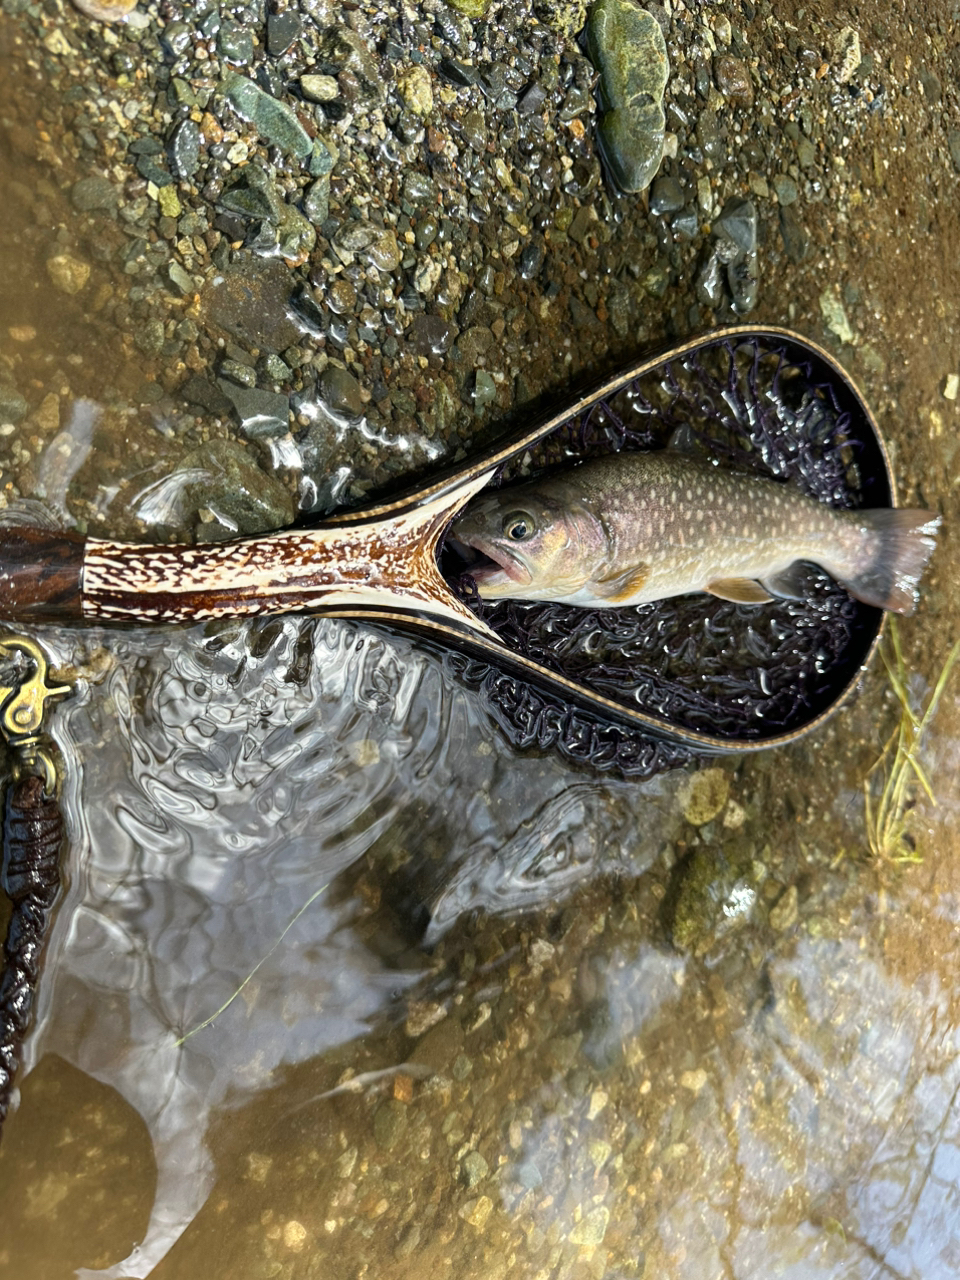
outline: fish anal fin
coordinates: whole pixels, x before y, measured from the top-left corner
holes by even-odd
[[[621,604],[626,602],[642,588],[649,576],[649,565],[641,564],[617,575],[597,580],[594,585],[597,595],[613,604]]]
[[[802,561],[795,561],[782,571],[772,574],[761,579],[761,585],[775,597],[790,600],[799,600],[805,598],[805,569]]]
[[[771,602],[773,598],[759,582],[745,578],[727,578],[714,580],[707,585],[705,590],[716,597],[736,603],[749,604],[761,604]]]

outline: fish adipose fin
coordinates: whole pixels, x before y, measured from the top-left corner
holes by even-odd
[[[800,600],[805,598],[804,584],[805,574],[805,569],[802,561],[796,561],[784,570],[761,579],[762,586],[775,598],[791,600]]]
[[[600,579],[594,583],[596,594],[612,604],[621,604],[626,602],[642,588],[649,576],[649,565],[641,564],[618,575]]]
[[[868,530],[875,548],[872,564],[863,572],[850,578],[838,577],[842,584],[854,597],[869,605],[903,614],[911,614],[916,606],[918,582],[935,547],[935,536],[941,522],[940,517],[930,511],[914,509],[879,509],[853,513],[862,527]]]
[[[714,580],[707,585],[705,590],[716,597],[736,603],[749,604],[762,604],[771,602],[774,597],[757,582],[746,578],[728,578]]]

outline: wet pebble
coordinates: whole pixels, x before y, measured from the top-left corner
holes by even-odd
[[[46,269],[53,284],[60,292],[70,295],[75,295],[81,292],[89,280],[91,269],[89,264],[71,254],[63,253],[52,256],[46,261]]]
[[[401,97],[408,109],[420,117],[429,116],[433,109],[433,93],[431,76],[424,65],[415,65],[398,77],[397,86]]]
[[[627,0],[599,0],[590,13],[588,36],[591,57],[600,75],[604,103],[607,108],[598,128],[598,140],[617,185],[624,191],[635,192],[646,188],[656,173],[663,155],[665,120],[662,103],[669,69],[665,41],[660,27],[653,15]]]
[[[783,932],[795,925],[799,917],[798,898],[798,892],[795,885],[790,885],[770,910],[769,919],[771,928],[778,932]]]
[[[185,119],[176,126],[170,138],[168,152],[171,169],[177,177],[184,179],[192,177],[199,167],[201,136],[198,125],[192,119]]]
[[[728,284],[735,309],[742,314],[748,312],[756,305],[759,289],[757,242],[757,210],[752,201],[735,196],[726,203],[714,223],[714,232],[717,250],[721,261],[725,264]]]
[[[112,182],[100,176],[92,176],[78,180],[71,189],[70,198],[74,208],[80,212],[91,212],[96,210],[115,211],[119,202],[119,192]]]
[[[797,185],[793,178],[786,175],[779,175],[772,179],[772,184],[780,206],[790,206],[797,201],[799,194]]]
[[[261,89],[251,79],[230,72],[223,82],[225,95],[237,114],[254,126],[265,141],[278,147],[287,154],[303,158],[310,154],[313,144],[291,109]]]
[[[234,441],[214,440],[186,454],[177,470],[190,478],[184,485],[184,495],[196,513],[196,534],[201,540],[231,537],[238,533],[253,534],[286,526],[292,522],[295,508],[292,495],[278,480],[261,469],[246,448]],[[204,479],[195,479],[200,473]]]
[[[319,389],[323,401],[334,413],[345,413],[358,418],[363,413],[363,402],[360,385],[356,378],[345,369],[335,364],[329,364],[320,376]]]
[[[356,289],[350,280],[343,276],[338,276],[331,281],[326,291],[326,304],[334,314],[341,315],[352,313],[356,305],[357,299]]]
[[[244,435],[251,439],[268,439],[285,435],[289,429],[289,403],[287,397],[277,393],[255,388],[232,386],[224,381],[221,386],[233,405],[240,428]]]
[[[316,179],[306,191],[303,201],[303,211],[306,218],[315,226],[319,226],[328,218],[329,212],[330,180],[327,175]]]
[[[720,813],[726,805],[729,795],[729,778],[726,772],[718,768],[708,768],[687,776],[683,779],[677,794],[678,804],[685,820],[693,825],[702,826]]]
[[[220,26],[217,38],[217,46],[220,56],[227,62],[233,65],[248,65],[253,59],[254,47],[252,34],[248,28],[240,23],[225,19]]]
[[[299,81],[301,91],[307,100],[319,103],[326,103],[335,100],[339,95],[340,91],[338,83],[335,77],[323,74],[308,74],[301,77]]]
[[[471,1151],[466,1155],[461,1163],[460,1170],[461,1179],[468,1189],[472,1189],[485,1179],[489,1173],[489,1164],[478,1151]]]
[[[418,355],[443,354],[449,350],[459,335],[459,330],[456,324],[438,315],[421,314],[415,316],[407,331],[407,341],[411,349]]]
[[[685,201],[684,191],[678,180],[672,176],[662,175],[656,178],[651,187],[650,200],[650,212],[656,216],[677,212],[683,208]]]
[[[8,423],[17,424],[25,417],[28,408],[27,401],[14,389],[0,385],[0,423]]]
[[[729,54],[717,54],[713,60],[713,69],[714,79],[718,90],[733,102],[745,106],[752,106],[754,95],[753,86],[749,71],[745,63],[739,59]]]
[[[289,10],[283,13],[270,13],[267,18],[267,50],[273,57],[278,57],[285,53],[301,35],[303,26],[301,17],[295,12]]]

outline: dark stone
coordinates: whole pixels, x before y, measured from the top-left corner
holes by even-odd
[[[281,14],[270,14],[267,19],[267,49],[270,55],[277,57],[286,52],[302,33],[302,20],[296,12],[288,11]]]
[[[188,118],[180,122],[174,129],[169,141],[168,156],[171,169],[181,179],[192,177],[199,167],[201,137],[198,125],[193,120]]]
[[[228,73],[222,83],[226,98],[241,117],[254,125],[262,138],[270,144],[277,146],[288,155],[294,155],[302,159],[309,155],[313,149],[313,143],[291,109],[262,90],[253,81],[234,73]]]
[[[236,264],[224,268],[222,280],[215,278],[205,288],[202,295],[210,320],[249,347],[256,347],[267,352],[278,353],[297,342],[301,331],[288,315],[291,305],[291,279],[289,269],[279,260],[266,260],[249,255]]]
[[[330,363],[324,370],[319,379],[319,391],[324,404],[335,413],[345,413],[357,419],[363,412],[363,402],[360,385],[356,378],[345,369]]]
[[[683,189],[678,180],[671,176],[661,175],[656,178],[652,185],[650,197],[650,212],[657,216],[676,212],[683,208],[685,197]]]
[[[744,62],[729,54],[716,54],[713,60],[713,74],[718,90],[732,101],[745,106],[751,105],[755,96],[749,70]]]
[[[445,58],[440,61],[437,68],[439,75],[451,83],[460,87],[470,87],[478,83],[479,75],[476,68],[452,58]]]
[[[289,429],[289,402],[287,397],[279,393],[258,389],[222,384],[224,392],[232,403],[241,431],[250,439],[267,439],[285,435]]]
[[[518,101],[518,110],[522,115],[537,114],[542,110],[547,97],[546,91],[540,83],[534,82],[526,91]]]
[[[180,394],[187,403],[201,408],[214,415],[225,415],[231,411],[231,402],[219,387],[212,381],[199,375],[193,375],[182,386]]]
[[[409,346],[417,355],[443,354],[447,352],[459,335],[459,329],[452,321],[448,321],[437,315],[420,314],[415,317],[408,329],[406,335]]]
[[[222,20],[217,37],[217,47],[221,57],[227,62],[236,65],[248,65],[253,61],[254,47],[252,35],[242,24],[228,20]]]
[[[16,390],[0,385],[0,422],[18,424],[26,415],[28,408],[27,402]]]

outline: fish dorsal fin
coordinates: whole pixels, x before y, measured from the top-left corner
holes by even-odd
[[[674,452],[689,455],[701,453],[700,443],[690,423],[684,423],[676,427],[669,438],[667,448]]]
[[[762,586],[771,593],[774,597],[791,600],[799,600],[804,598],[804,580],[805,570],[801,561],[796,561],[782,571],[765,577],[761,579]]]
[[[624,572],[597,580],[594,584],[597,595],[613,604],[624,604],[642,588],[649,576],[649,566],[644,564],[632,567]]]
[[[759,604],[768,603],[774,598],[758,582],[745,578],[727,578],[714,580],[707,585],[705,590],[716,597],[736,603],[749,604]]]

